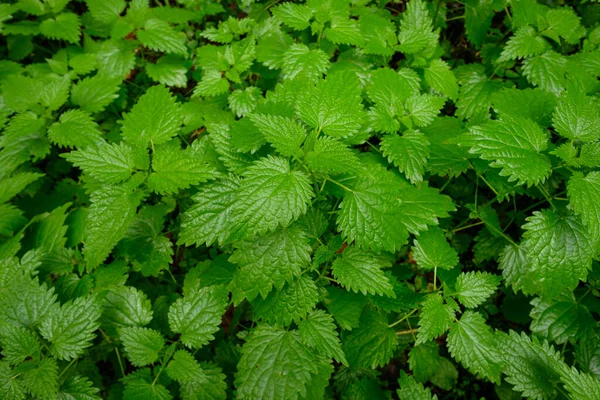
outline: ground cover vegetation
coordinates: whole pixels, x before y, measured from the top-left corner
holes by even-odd
[[[258,399],[600,399],[600,104],[600,4],[591,1],[477,0],[449,1],[309,0],[305,2],[232,0],[19,0],[0,3],[0,399],[86,399]]]

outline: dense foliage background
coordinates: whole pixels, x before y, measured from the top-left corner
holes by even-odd
[[[600,84],[600,5],[592,1],[476,0],[451,1],[309,0],[305,2],[177,0],[11,0],[0,3],[0,399],[8,399],[365,399],[600,399],[600,264]]]

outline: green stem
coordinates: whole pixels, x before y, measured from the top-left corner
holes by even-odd
[[[544,187],[545,186],[539,185],[537,187],[546,199],[551,206],[554,211],[558,210],[552,201],[549,194]]]
[[[407,314],[403,317],[397,321],[387,326],[390,328],[391,328],[399,324],[407,319],[415,313],[419,309],[414,309],[409,313]]]
[[[350,192],[354,192],[353,190],[342,184],[341,183],[334,180],[330,178],[327,178],[325,179],[339,186],[345,190]]]
[[[115,350],[118,361],[123,378],[124,376],[125,378],[125,374],[123,365],[122,361],[118,347],[115,347]]]
[[[63,370],[58,376],[58,379],[60,379],[66,372],[78,359],[79,358],[74,358]]]
[[[478,226],[485,223],[484,221],[481,221],[474,223],[452,230],[453,233],[455,233],[462,230],[468,229],[472,227]]]

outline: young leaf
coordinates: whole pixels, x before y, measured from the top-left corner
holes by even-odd
[[[551,210],[547,210],[534,212],[532,217],[527,218],[527,223],[523,225],[525,239],[522,244],[531,270],[536,272],[536,281],[541,283],[542,294],[552,296],[560,294],[564,289],[574,289],[580,281],[585,279],[591,266],[591,259],[593,255],[592,241],[586,228],[574,214],[560,215]]]
[[[119,90],[120,80],[121,79],[103,75],[94,75],[96,76],[86,78],[80,81],[72,87],[71,94],[71,101],[74,105],[78,106],[84,111],[91,113],[96,113],[102,111],[118,97],[116,92]]]
[[[500,282],[499,277],[486,272],[472,272],[462,273],[457,277],[456,286],[457,298],[466,308],[475,308],[481,304],[491,295],[496,291],[496,289]]]
[[[597,128],[600,123],[600,109],[597,103],[590,97],[579,91],[570,90],[561,96],[556,107],[553,117],[553,125],[557,132],[568,139],[577,139],[585,142],[589,142],[600,139],[600,133]]]
[[[419,328],[415,344],[420,345],[438,337],[445,333],[449,328],[455,317],[455,311],[452,306],[445,304],[443,298],[437,294],[433,294],[428,296],[423,305],[420,316],[419,323]]]
[[[363,121],[364,115],[361,97],[361,88],[359,79],[354,73],[345,71],[329,75],[325,80],[319,80],[315,86],[309,86],[305,92],[301,93],[296,104],[296,110],[301,119],[319,132],[323,132],[330,136],[343,138],[358,133]]]
[[[124,115],[122,131],[123,138],[130,144],[145,147],[150,143],[154,145],[165,143],[178,133],[181,123],[181,109],[179,103],[176,102],[167,88],[161,85],[150,87],[146,92],[138,101],[129,113]]]
[[[423,179],[423,175],[429,154],[428,146],[429,142],[426,136],[417,131],[406,131],[402,136],[394,135],[386,135],[382,140],[381,145],[381,149],[384,155],[400,169],[412,183],[421,182]]]
[[[332,316],[321,310],[316,310],[308,315],[308,317],[298,324],[298,331],[300,339],[305,345],[316,350],[327,357],[333,358],[337,361],[347,366],[348,364],[341,345]]]
[[[123,345],[128,358],[134,366],[140,367],[154,363],[158,358],[160,350],[164,347],[165,341],[160,333],[152,329],[137,327],[124,327],[119,329],[119,337]]]
[[[49,315],[42,323],[40,327],[40,332],[43,337],[51,343],[50,350],[51,354],[61,360],[70,360],[79,356],[84,350],[92,345],[91,341],[95,338],[94,332],[98,329],[101,312],[99,301],[94,296],[88,298],[80,297],[71,302],[67,302],[56,312]]]
[[[432,227],[425,231],[420,233],[417,239],[414,240],[414,244],[412,250],[413,257],[420,267],[431,270],[435,268],[450,269],[457,265],[459,260],[457,253],[448,243],[442,230],[436,227]]]
[[[453,357],[474,373],[491,381],[498,383],[500,380],[501,366],[500,357],[501,352],[498,347],[494,336],[491,330],[481,315],[472,311],[466,311],[462,316],[460,320],[453,325],[448,335],[448,348]]]
[[[291,283],[310,262],[310,248],[306,232],[297,225],[293,225],[287,228],[279,229],[263,236],[238,242],[235,246],[236,250],[228,260],[239,265],[240,269],[236,274],[232,284],[238,290],[233,290],[233,300],[236,305],[246,297],[250,302],[260,294],[264,299],[274,287],[280,291],[286,282]]]
[[[171,307],[168,314],[169,324],[173,332],[181,334],[181,339],[182,343],[191,348],[200,348],[214,338],[213,334],[218,331],[222,316],[225,311],[227,303],[226,294],[221,287],[211,286],[197,290],[176,301]]]
[[[407,375],[403,370],[397,384],[401,387],[397,390],[397,394],[400,400],[438,400],[437,395],[432,396],[429,388],[424,388],[422,383],[417,382],[414,377]]]
[[[185,350],[178,350],[174,355],[172,359],[169,363],[166,369],[167,374],[173,379],[181,383],[191,382],[201,380],[203,377],[203,372],[200,366],[192,354]]]
[[[136,210],[141,200],[140,193],[136,193],[124,186],[107,186],[106,188],[96,191],[91,196],[91,203],[84,232],[85,241],[83,252],[88,268],[93,269],[103,262],[108,256],[113,248],[122,237],[129,225],[134,219]],[[119,218],[114,218],[114,215],[119,215]]]
[[[287,117],[275,115],[259,114],[251,114],[249,117],[252,122],[263,135],[266,140],[282,155],[287,157],[292,156],[298,156],[301,146],[305,139],[307,134],[305,129],[297,122]]]
[[[289,326],[292,321],[298,323],[305,318],[308,313],[314,309],[319,300],[319,293],[317,287],[312,279],[304,275],[290,283],[287,283],[282,289],[270,293],[265,299],[257,298],[252,303],[253,310],[255,317],[271,324],[279,324],[285,326]]]
[[[64,157],[75,166],[79,168],[91,176],[104,183],[119,183],[129,179],[136,169],[136,160],[133,148],[124,143],[116,144],[111,144],[101,141],[94,145],[78,150],[67,153]]]
[[[216,240],[220,244],[224,242],[231,232],[231,228],[229,225],[233,220],[232,212],[239,184],[239,179],[228,179],[215,182],[205,186],[193,197],[194,205],[186,211],[182,219],[179,242],[188,245],[194,244],[198,245],[205,244],[210,247]]]
[[[152,18],[147,20],[144,26],[144,29],[137,32],[137,36],[141,43],[150,49],[180,55],[185,57],[187,54],[187,48],[185,45],[185,37],[181,32],[177,32],[166,22],[159,19]]]
[[[520,184],[534,185],[544,181],[550,174],[550,162],[546,155],[540,154],[548,147],[548,136],[540,127],[531,120],[518,117],[507,116],[500,120],[490,121],[484,125],[470,128],[473,144],[471,148],[471,153],[479,154],[482,159],[491,161],[491,167],[502,168],[499,175],[508,177],[509,182],[516,181]]]
[[[384,274],[382,268],[388,266],[389,262],[382,256],[380,256],[352,247],[345,250],[340,258],[336,259],[332,266],[332,272],[337,281],[344,287],[357,293],[386,295],[391,297],[395,297],[392,285]]]
[[[254,330],[246,343],[242,346],[242,354],[237,367],[238,373],[235,380],[238,399],[257,399],[274,400],[305,395],[313,375],[317,373],[314,355],[300,341],[296,331],[288,331],[265,324],[261,324]]]
[[[292,171],[288,162],[285,158],[268,156],[254,163],[243,173],[244,179],[241,183],[236,194],[238,200],[235,206],[234,215],[240,222],[237,228],[237,232],[260,235],[274,230],[279,226],[287,226],[307,211],[308,203],[314,194],[307,175],[299,171]]]

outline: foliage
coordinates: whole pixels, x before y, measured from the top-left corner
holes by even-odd
[[[339,399],[600,399],[600,366],[600,6],[597,1],[473,0],[454,1],[398,0],[171,0],[11,0],[0,3],[0,396],[4,399]]]

